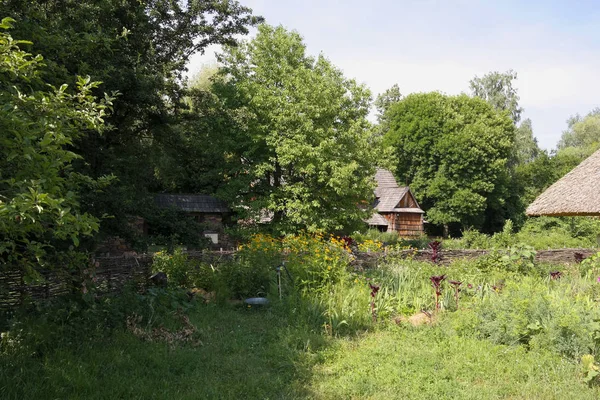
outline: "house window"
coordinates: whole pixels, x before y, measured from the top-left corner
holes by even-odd
[[[217,244],[219,243],[218,238],[218,233],[204,233],[204,236],[210,239],[213,244]]]

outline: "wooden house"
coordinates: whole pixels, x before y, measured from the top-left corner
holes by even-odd
[[[172,207],[185,213],[191,216],[199,223],[203,224],[206,228],[203,232],[204,236],[210,238],[213,245],[224,245],[225,240],[223,229],[225,224],[228,220],[231,212],[226,203],[212,196],[197,194],[159,194],[155,196],[155,203],[160,207],[168,208]]]
[[[411,192],[408,186],[399,186],[391,172],[384,169],[377,169],[375,178],[377,185],[375,192],[375,202],[373,206],[375,212],[372,217],[365,221],[371,226],[384,232],[391,231],[396,231],[400,236],[407,237],[414,237],[423,235],[423,216],[424,212],[419,206],[414,196]]]

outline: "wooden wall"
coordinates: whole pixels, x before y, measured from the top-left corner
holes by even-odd
[[[400,213],[381,213],[388,221],[392,231],[397,231],[400,236],[405,237],[412,237],[421,236],[423,233],[423,225],[422,214],[416,213]]]

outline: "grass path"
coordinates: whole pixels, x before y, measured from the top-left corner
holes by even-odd
[[[440,328],[411,329],[391,327],[350,339],[330,339],[301,327],[290,326],[271,311],[258,312],[244,309],[227,309],[215,307],[201,307],[191,315],[191,321],[199,328],[202,345],[196,347],[182,346],[170,347],[163,343],[144,342],[127,333],[119,333],[100,342],[73,345],[36,358],[0,358],[0,399],[291,399],[303,398],[330,399],[599,399],[600,391],[587,388],[579,382],[577,365],[570,364],[553,355],[526,351],[519,347],[496,346],[487,342],[449,336]]]

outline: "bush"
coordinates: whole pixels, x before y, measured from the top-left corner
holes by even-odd
[[[187,255],[183,253],[181,249],[177,249],[171,254],[164,252],[158,252],[154,254],[153,262],[152,266],[153,272],[164,272],[167,276],[170,287],[189,288],[201,288],[207,290],[213,290],[218,283],[219,277],[219,271],[208,264],[200,262],[196,260],[189,259]]]
[[[508,345],[523,344],[531,348],[548,349],[574,360],[585,354],[596,354],[600,348],[600,313],[594,301],[585,296],[573,295],[574,290],[580,283],[577,278],[575,282],[563,277],[561,281],[549,281],[534,277],[522,277],[519,281],[509,280],[503,290],[487,297],[474,308],[477,322],[473,323],[472,319],[465,319],[471,328],[464,329],[458,328],[461,332],[489,339],[497,343]]]
[[[444,240],[444,247],[448,249],[482,249],[507,248],[519,243],[529,245],[536,249],[559,248],[584,248],[597,247],[600,233],[600,220],[596,218],[584,217],[540,217],[528,219],[519,232],[513,233],[512,221],[508,220],[505,225],[503,231],[490,236],[471,229],[464,230],[462,238]]]

